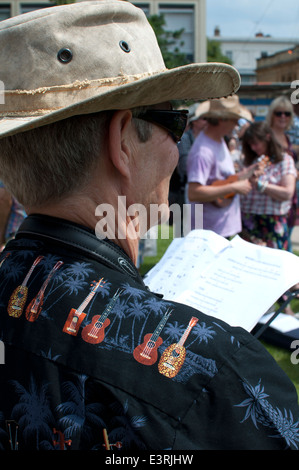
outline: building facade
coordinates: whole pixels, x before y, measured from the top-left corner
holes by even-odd
[[[214,36],[210,37],[209,39],[219,42],[221,46],[221,52],[231,60],[233,65],[237,68],[241,76],[243,84],[252,84],[258,81],[256,73],[257,64],[257,60],[261,58],[266,58],[283,50],[290,49],[299,44],[299,40],[290,40],[282,38],[276,38],[269,36],[264,36],[261,32],[251,38],[241,37],[221,37],[220,30],[217,26],[214,32]]]
[[[267,57],[261,58],[257,60],[257,67],[256,71],[257,77],[258,82],[277,82],[286,82],[290,83],[296,80],[299,80],[299,46],[282,51]]]
[[[32,0],[27,2],[19,0],[11,0],[7,1],[3,0],[0,0],[0,19],[1,21],[10,17],[14,16],[31,11],[36,9],[43,8],[53,5],[54,3],[46,0],[42,1]]]
[[[165,29],[171,31],[177,31],[183,27],[184,31],[180,39],[184,43],[180,50],[187,55],[190,62],[205,62],[207,57],[206,54],[207,50],[206,27],[206,0],[193,0],[189,1],[173,0],[151,0],[147,1],[137,0],[131,2],[144,10],[147,15],[156,15],[163,14],[166,24]]]
[[[148,15],[156,15],[163,14],[165,19],[166,24],[165,29],[169,31],[176,31],[184,28],[183,33],[179,41],[184,43],[180,49],[188,58],[192,62],[206,62],[206,0],[147,0],[135,0],[130,3],[132,3],[141,8]],[[0,20],[1,20],[37,9],[51,6],[56,3],[49,0],[32,0],[28,1],[24,0],[0,0]]]

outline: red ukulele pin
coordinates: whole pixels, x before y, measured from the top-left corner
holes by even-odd
[[[25,313],[26,319],[31,322],[34,322],[38,317],[39,316],[42,309],[45,291],[51,279],[55,273],[61,266],[63,263],[62,261],[58,261],[52,269],[46,279],[36,297],[32,299],[32,300],[27,307]]]
[[[158,356],[158,349],[163,342],[162,338],[159,335],[166,323],[172,311],[167,310],[153,333],[146,334],[144,337],[144,342],[136,347],[133,352],[134,358],[139,362],[145,365],[150,365],[154,364],[157,360]]]
[[[98,290],[102,287],[104,283],[102,278],[96,283],[92,283],[93,287],[91,291],[84,300],[81,304],[78,309],[72,308],[64,325],[63,332],[67,333],[71,335],[76,336],[79,330],[81,324],[86,315],[84,311],[87,306]]]
[[[110,324],[110,320],[108,317],[112,310],[116,302],[116,301],[123,291],[124,290],[117,290],[117,291],[110,300],[107,306],[104,311],[101,315],[95,315],[92,320],[91,323],[85,326],[82,331],[82,338],[87,342],[93,344],[97,344],[103,341],[105,336],[105,331],[106,327]]]

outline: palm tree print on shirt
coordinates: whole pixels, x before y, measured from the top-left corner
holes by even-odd
[[[288,445],[298,449],[299,443],[299,421],[294,422],[294,418],[291,412],[284,409],[284,411],[281,410],[272,406],[267,399],[269,396],[265,391],[260,379],[258,384],[256,386],[252,386],[248,381],[244,380],[242,384],[248,396],[243,402],[234,406],[247,408],[244,418],[241,422],[242,423],[250,418],[257,429],[259,424],[266,427],[273,431],[272,438],[284,438]]]
[[[76,383],[68,381],[63,384],[64,393],[69,396],[69,400],[57,406],[57,411],[63,412],[64,416],[59,421],[60,426],[63,430],[66,439],[73,439],[75,435],[82,434],[88,437],[92,435],[91,425],[95,426],[101,429],[107,426],[101,417],[106,407],[100,403],[94,403],[86,404],[86,391],[85,384],[88,377],[84,375],[79,375]]]
[[[93,449],[104,450],[103,429],[107,429],[111,444],[115,439],[119,440],[123,451],[131,447],[142,448],[143,444],[138,436],[138,429],[146,425],[148,420],[145,416],[130,416],[127,401],[122,405],[113,398],[113,402],[89,402],[87,387],[88,377],[84,375],[75,375],[72,380],[65,381],[62,385],[62,395],[66,400],[59,404],[52,410],[48,394],[50,384],[40,384],[40,380],[36,381],[32,376],[27,390],[19,381],[11,381],[18,402],[14,405],[11,415],[18,428],[19,436],[23,442],[28,443],[32,449],[41,450],[51,450],[62,447],[57,446],[56,436],[58,432],[65,443],[71,448],[72,442],[84,440],[87,449]],[[3,443],[12,437],[1,427],[5,420],[0,410],[0,449],[4,448]],[[97,436],[98,441],[94,442],[94,436]],[[62,417],[57,418],[58,414]],[[99,431],[94,433],[95,429]]]
[[[47,386],[43,384],[39,386],[35,380],[31,377],[28,390],[17,381],[13,381],[16,393],[19,397],[19,402],[14,407],[12,411],[12,418],[18,422],[20,430],[23,435],[25,440],[32,441],[33,439],[36,443],[36,449],[40,450],[40,443],[43,439],[50,440],[52,436],[53,416],[51,412],[47,395]]]

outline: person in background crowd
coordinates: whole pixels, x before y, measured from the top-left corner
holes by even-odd
[[[242,171],[243,167],[242,143],[242,139],[245,132],[248,127],[253,120],[252,113],[244,106],[240,104],[240,108],[243,117],[238,120],[238,124],[233,130],[230,136],[226,136],[227,144],[233,160],[236,173]]]
[[[294,103],[293,106],[294,116],[293,121],[293,125],[289,130],[287,133],[290,139],[292,146],[292,147],[298,158],[299,154],[299,103]],[[299,171],[299,162],[297,159],[296,169],[297,167],[297,180],[296,184],[297,202],[299,201],[299,179],[298,175]],[[299,207],[297,203],[297,212],[296,225],[298,225],[299,223]]]
[[[199,104],[195,104],[189,108],[189,116],[187,128],[183,135],[181,140],[178,144],[179,158],[178,164],[173,174],[170,182],[169,201],[170,205],[174,203],[179,204],[181,212],[180,226],[178,227],[174,225],[174,233],[177,238],[185,234],[186,227],[184,227],[184,214],[186,214],[183,209],[184,204],[188,204],[187,166],[187,161],[188,155],[196,137],[206,125],[206,121],[200,116],[207,108],[206,102]],[[172,223],[172,214],[169,222]]]
[[[248,166],[255,162],[258,157],[264,156],[263,167],[259,174],[252,177],[252,189],[248,194],[241,197],[242,222],[243,227],[242,236],[250,241],[257,243],[261,243],[269,247],[288,250],[289,236],[288,216],[295,188],[296,174],[295,164],[293,159],[287,152],[283,152],[270,126],[264,121],[253,123],[246,131],[243,138],[243,144],[244,164]]]
[[[297,155],[298,157],[299,153],[299,103],[294,103],[293,105],[292,103],[293,109],[293,122],[292,126],[288,129],[287,134],[289,137],[293,149]]]
[[[241,198],[242,219],[243,229],[241,236],[251,242],[274,248],[283,249],[290,251],[290,231],[289,216],[294,198],[297,171],[296,170],[293,157],[288,152],[284,151],[278,142],[272,129],[266,122],[259,122],[254,124],[246,131],[243,141],[243,148],[245,164],[250,165],[255,158],[264,155],[270,158],[265,164],[265,168],[260,175],[255,177],[253,189],[247,196]],[[285,308],[285,314],[295,315],[290,305]],[[297,289],[299,286],[296,285],[292,288]],[[282,300],[286,299],[283,295]]]
[[[292,128],[294,121],[294,116],[293,105],[287,97],[283,96],[279,96],[271,102],[266,118],[266,122],[272,129],[275,137],[281,146],[284,152],[288,153],[293,158],[295,165],[298,163],[298,157],[289,138],[288,131]],[[293,228],[296,223],[298,199],[297,195],[297,191],[294,191],[293,197],[287,220],[289,231],[288,251],[292,251],[291,235]],[[298,171],[296,180],[298,180]]]
[[[238,140],[236,137],[233,136],[229,138],[227,143],[233,162],[236,173],[240,171],[243,167],[242,158],[242,152],[240,148]]]
[[[235,178],[235,171],[233,161],[226,143],[224,137],[231,134],[242,116],[239,101],[237,95],[224,99],[209,101],[209,109],[202,116],[207,122],[206,126],[196,139],[188,156],[188,198],[191,204],[191,229],[200,228],[211,230],[225,237],[233,236],[241,231],[241,216],[239,195],[248,193],[251,189],[251,185],[248,179]],[[199,204],[203,206],[203,227],[196,227],[196,219],[195,212]],[[232,194],[234,197],[226,197]]]
[[[199,104],[195,104],[195,112],[191,115],[190,111],[189,125],[186,131],[183,135],[181,140],[178,144],[179,156],[179,160],[177,169],[180,176],[181,183],[184,189],[187,182],[187,165],[188,155],[193,144],[196,138],[199,134],[205,127],[207,123],[205,119],[201,116],[208,110],[208,102],[204,102]],[[187,198],[185,196],[184,200],[187,202]]]
[[[266,122],[272,129],[277,140],[282,147],[283,151],[287,152],[291,155],[293,151],[290,140],[288,135],[288,131],[292,128],[294,120],[294,115],[293,106],[289,99],[285,96],[279,96],[273,100],[270,104],[266,118]]]

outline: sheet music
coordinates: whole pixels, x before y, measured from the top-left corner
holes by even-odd
[[[260,246],[246,242],[237,235],[231,242],[212,232],[203,230],[196,230],[191,232],[183,239],[175,239],[171,244],[165,255],[146,277],[145,282],[152,291],[164,294],[164,299],[173,300],[194,307],[209,315],[219,318],[234,326],[241,326],[250,332],[259,320],[283,293],[299,281],[299,258],[288,252]]]
[[[229,241],[211,231],[197,230],[193,230],[184,238],[180,238],[174,239],[159,262],[151,270],[145,278],[145,282],[154,292],[161,293],[168,299],[174,300],[190,286],[190,281],[195,282],[201,277],[207,267],[209,267],[213,259],[224,249],[231,245]]]

